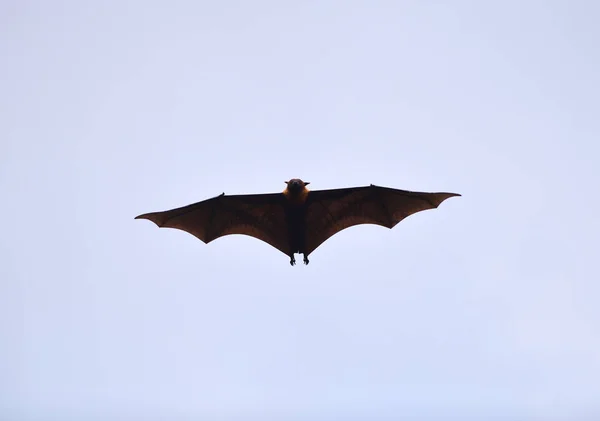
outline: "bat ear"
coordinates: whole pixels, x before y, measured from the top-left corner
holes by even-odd
[[[305,186],[310,184],[310,182],[304,182],[304,184]]]
[[[289,184],[289,181],[284,181],[285,184]]]

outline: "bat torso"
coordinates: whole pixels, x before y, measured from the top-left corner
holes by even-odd
[[[285,210],[287,228],[288,230],[288,236],[292,253],[303,253],[305,248],[306,218],[306,209],[304,205],[291,205],[288,203]]]
[[[294,253],[304,253],[306,241],[306,218],[307,202],[309,191],[304,186],[301,191],[291,191],[287,188],[283,191],[284,199],[285,218],[287,226],[291,252]]]

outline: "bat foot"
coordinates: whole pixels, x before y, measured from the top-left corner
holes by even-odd
[[[309,260],[305,254],[303,260],[303,261],[305,265],[308,265],[309,264]]]
[[[294,266],[296,263],[295,257],[292,254],[290,257],[290,265]]]

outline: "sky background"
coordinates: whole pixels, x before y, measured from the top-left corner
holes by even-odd
[[[429,420],[591,420],[600,417],[599,201],[600,127],[600,3],[591,1],[171,1],[6,1],[0,1],[0,219],[0,418],[7,421],[134,420]],[[220,194],[276,192],[293,176],[309,181],[313,190],[374,184],[411,190],[460,192],[437,209],[411,216],[391,231],[377,226],[358,226],[337,234],[312,254],[310,265],[290,267],[287,256],[251,237],[228,236],[207,246],[190,235],[133,219],[137,214],[181,206]]]

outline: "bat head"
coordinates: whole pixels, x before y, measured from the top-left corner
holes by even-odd
[[[298,193],[304,191],[306,186],[311,183],[309,182],[304,182],[303,180],[296,178],[292,179],[289,180],[284,182],[287,184],[287,190],[291,192],[292,193]]]

